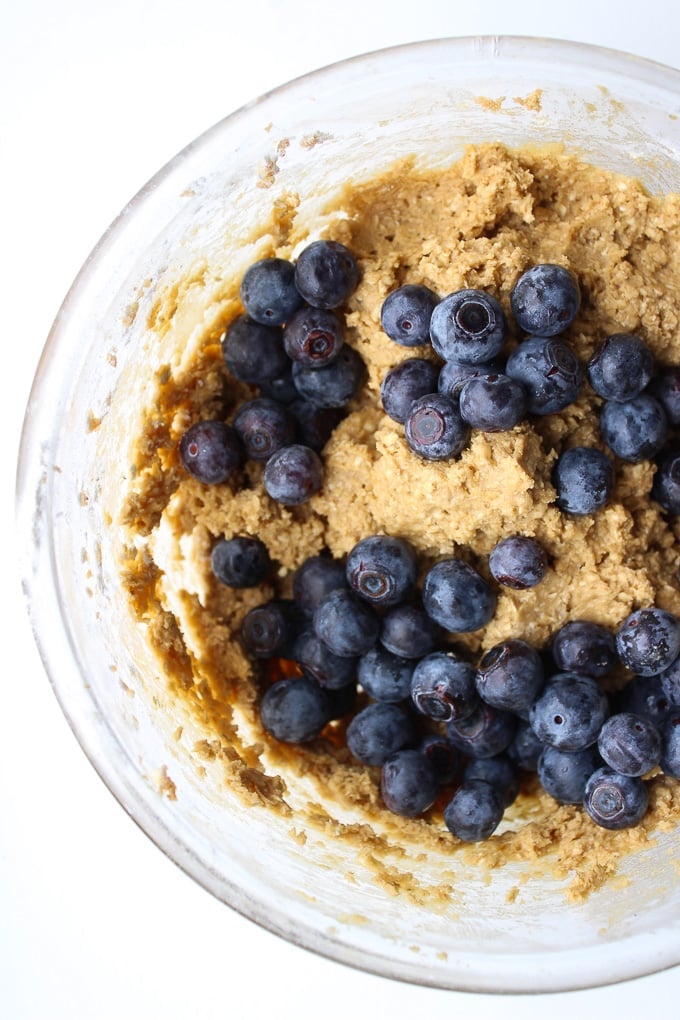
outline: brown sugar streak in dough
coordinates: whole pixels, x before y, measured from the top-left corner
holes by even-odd
[[[236,636],[244,611],[271,596],[273,587],[233,593],[213,581],[209,565],[210,544],[217,535],[259,534],[278,563],[283,590],[297,564],[326,546],[340,557],[360,538],[379,531],[403,535],[416,545],[424,564],[452,552],[470,559],[485,573],[488,553],[499,537],[516,532],[534,535],[546,548],[551,564],[545,581],[529,592],[499,591],[497,612],[486,630],[457,639],[473,652],[513,635],[543,646],[565,620],[584,617],[613,628],[634,608],[655,603],[679,614],[677,524],[669,525],[648,495],[653,473],[649,464],[619,466],[612,503],[594,517],[569,517],[556,510],[550,476],[558,452],[572,445],[600,445],[596,409],[588,391],[564,413],[522,424],[508,434],[476,435],[458,460],[438,465],[421,461],[407,449],[401,428],[381,412],[379,386],[388,367],[415,352],[397,347],[380,330],[380,307],[387,292],[406,281],[425,284],[443,295],[464,286],[490,289],[509,312],[509,293],[519,273],[533,262],[558,262],[575,270],[583,291],[582,310],[568,337],[581,359],[589,357],[599,340],[612,331],[639,331],[661,362],[680,362],[680,197],[651,198],[637,181],[618,177],[557,151],[511,153],[498,144],[471,149],[448,171],[426,172],[405,161],[374,181],[347,189],[333,201],[346,215],[336,221],[333,236],[354,250],[363,276],[347,310],[348,340],[367,361],[368,384],[326,446],[324,490],[302,507],[287,509],[271,501],[261,488],[261,466],[247,465],[243,479],[207,490],[178,468],[174,446],[187,424],[220,408],[228,417],[245,392],[225,379],[217,338],[238,310],[234,281],[223,281],[220,268],[204,266],[155,305],[153,327],[161,336],[178,329],[191,333],[191,356],[163,368],[146,414],[122,519],[130,536],[126,576],[138,613],[166,666],[168,683],[199,717],[217,757],[224,758],[228,779],[251,802],[294,814],[296,830],[320,830],[356,844],[382,885],[436,906],[447,895],[458,855],[490,870],[508,861],[546,858],[561,878],[576,872],[570,895],[580,898],[614,874],[620,858],[678,818],[679,784],[662,777],[652,780],[652,806],[640,828],[619,833],[597,829],[579,808],[558,805],[542,792],[527,792],[507,815],[504,830],[479,846],[464,848],[445,830],[439,809],[416,821],[388,814],[380,803],[375,772],[353,764],[340,739],[323,739],[302,750],[274,744],[262,733],[257,714],[257,683]],[[437,889],[420,886],[414,856],[428,851],[451,856],[452,870]],[[281,203],[277,255],[290,256],[296,201]],[[190,316],[182,305],[182,294],[190,299]]]

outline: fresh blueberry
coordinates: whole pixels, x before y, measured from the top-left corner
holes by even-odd
[[[311,369],[324,367],[330,364],[338,355],[344,344],[344,328],[339,316],[330,310],[303,306],[289,319],[283,330],[283,338],[284,348],[291,361]]]
[[[430,324],[431,347],[446,361],[458,361],[471,364],[487,362],[499,354],[505,342],[506,324],[504,312],[496,299],[484,291],[472,289],[463,289],[447,296],[434,308]]]
[[[309,447],[318,453],[322,452],[333,432],[344,416],[342,409],[338,408],[319,408],[303,398],[299,397],[290,403],[288,408],[295,421],[297,428],[298,440],[301,444]]]
[[[411,691],[411,680],[414,668],[413,660],[406,659],[380,648],[373,648],[358,660],[357,679],[367,695],[375,701],[398,703],[409,698]]]
[[[433,361],[416,357],[403,360],[388,371],[384,377],[381,386],[381,399],[383,408],[390,418],[402,424],[406,421],[410,407],[413,401],[436,391],[439,371]]]
[[[498,583],[516,590],[524,590],[535,586],[542,580],[547,569],[547,558],[543,547],[532,537],[520,535],[513,535],[499,541],[492,550],[489,557],[489,571]]]
[[[595,744],[576,751],[568,751],[549,746],[544,747],[538,759],[537,772],[541,785],[547,793],[560,803],[569,804],[578,804],[582,803],[588,779],[603,763]]]
[[[264,729],[277,740],[288,743],[304,743],[317,738],[329,720],[329,706],[325,693],[314,680],[307,677],[293,677],[276,682],[264,692],[260,706],[260,717]]]
[[[554,675],[547,683],[542,692],[530,708],[529,721],[535,732],[544,743],[562,750],[580,750],[595,743],[602,725],[609,714],[608,698],[595,679],[584,674],[569,672]]]
[[[664,446],[668,433],[668,423],[661,404],[647,393],[642,393],[636,397],[624,402],[607,401],[601,411],[599,425],[602,438],[612,452],[624,461],[636,463],[655,457]]]
[[[680,447],[674,446],[664,451],[658,460],[651,492],[652,497],[670,514],[676,515],[680,514]]]
[[[680,706],[680,657],[675,659],[673,663],[659,675],[659,679],[661,686],[661,691],[669,703],[676,706]]]
[[[237,536],[230,539],[221,539],[216,542],[211,551],[211,568],[214,575],[220,582],[232,588],[239,589],[254,587],[262,583],[271,571],[271,562],[266,545],[259,538],[248,536]]]
[[[470,379],[486,375],[503,374],[505,369],[505,359],[498,357],[490,361],[481,363],[477,365],[466,364],[458,361],[447,361],[441,368],[439,372],[436,389],[441,393],[453,398],[458,396],[463,385]]]
[[[537,771],[540,754],[545,746],[528,722],[521,718],[517,724],[515,735],[506,750],[507,755],[523,770],[531,772]]]
[[[387,650],[405,658],[421,658],[434,650],[437,644],[438,629],[435,623],[420,606],[409,603],[403,603],[388,610],[382,618],[380,642]]]
[[[527,394],[527,409],[529,413],[539,415],[551,414],[563,410],[577,399],[582,385],[582,370],[577,358],[565,341],[553,337],[533,336],[521,342],[509,356],[506,365],[506,374],[522,384]]]
[[[296,638],[291,652],[292,658],[299,666],[305,674],[311,676],[325,689],[336,690],[356,681],[358,659],[335,655],[310,627],[301,631]]]
[[[652,676],[663,672],[669,668],[680,653],[680,622],[672,613],[653,607],[638,610],[629,615],[623,622],[616,635],[617,651],[624,665],[641,676]]]
[[[413,670],[410,690],[412,701],[420,713],[438,722],[447,722],[467,716],[477,707],[479,700],[475,687],[475,672],[472,666],[451,652],[435,651],[419,660]]]
[[[620,712],[610,716],[603,724],[599,734],[597,744],[599,752],[605,763],[618,772],[627,776],[643,776],[660,763],[661,755],[661,736],[656,725],[643,716],[628,712]]]
[[[435,293],[425,286],[421,285],[407,284],[396,289],[388,294],[381,308],[381,324],[384,331],[391,339],[402,346],[411,347],[422,345],[429,341],[430,319],[439,299]]]
[[[671,713],[663,725],[661,733],[662,739],[662,754],[660,764],[663,773],[676,779],[680,779],[680,708],[677,712]]]
[[[432,619],[449,632],[473,632],[486,625],[492,619],[496,606],[496,596],[486,580],[472,567],[460,559],[453,557],[439,561],[426,573],[422,593],[423,608]]]
[[[544,685],[544,671],[541,657],[536,649],[522,639],[507,639],[496,645],[484,654],[478,666],[475,677],[475,682],[478,693],[485,702],[495,707],[518,713],[526,713]]]
[[[229,425],[217,420],[205,420],[196,423],[188,428],[181,437],[178,449],[180,462],[186,471],[199,481],[208,484],[218,484],[226,481],[243,462],[243,450],[237,434]]]
[[[646,811],[648,803],[648,789],[642,778],[624,776],[607,766],[602,766],[591,775],[586,784],[583,804],[587,813],[596,824],[610,830],[616,830],[635,826],[639,823]]]
[[[302,303],[302,299],[294,283],[295,268],[291,262],[285,259],[272,257],[260,260],[249,267],[244,274],[240,287],[240,295],[247,314],[255,321],[264,325],[279,326],[286,322]]]
[[[459,750],[470,757],[479,758],[493,757],[507,750],[516,735],[518,719],[514,713],[495,708],[481,701],[473,712],[462,718],[452,720],[446,727],[448,737]]]
[[[285,406],[270,398],[261,397],[252,399],[241,404],[234,418],[233,426],[242,442],[247,458],[258,461],[267,461],[272,454],[283,447],[291,445],[295,440],[296,434],[295,421]]]
[[[551,651],[554,662],[560,672],[576,672],[598,678],[606,676],[613,670],[618,661],[614,635],[604,627],[591,621],[581,620],[573,620],[566,623],[555,632],[551,645]]]
[[[233,377],[240,381],[253,384],[266,383],[283,375],[291,365],[283,346],[282,333],[278,327],[267,326],[256,322],[248,316],[243,315],[236,318],[228,328],[222,343],[222,350],[226,365]]]
[[[320,368],[310,368],[299,363],[293,363],[293,378],[299,394],[319,408],[343,408],[357,395],[363,383],[365,372],[365,364],[357,351],[345,344],[335,359],[329,364]]]
[[[346,563],[346,573],[348,584],[360,597],[373,604],[386,607],[393,606],[403,601],[415,584],[417,577],[418,565],[415,551],[408,541],[397,537],[382,535],[374,535],[361,540],[349,551]]]
[[[359,271],[353,255],[343,244],[333,241],[321,240],[310,243],[300,254],[295,267],[295,286],[306,302],[316,308],[330,309],[338,307],[343,304],[356,288],[359,278]]]
[[[271,498],[287,506],[295,506],[304,503],[319,491],[323,483],[323,465],[317,453],[310,448],[299,444],[293,444],[282,448],[273,453],[266,464],[263,479],[264,488]]]
[[[438,783],[433,767],[425,756],[415,749],[404,749],[393,754],[382,767],[380,784],[382,799],[390,811],[405,817],[414,818],[428,810],[432,805],[437,795]]]
[[[468,379],[461,388],[459,395],[461,417],[474,429],[486,432],[497,432],[508,431],[515,427],[525,416],[528,401],[526,391],[521,383],[504,374],[486,374]]]
[[[324,553],[307,558],[296,570],[292,580],[293,599],[305,616],[311,617],[319,604],[335,589],[347,588],[344,564]]]
[[[286,600],[272,600],[248,610],[241,624],[241,637],[248,652],[256,658],[261,659],[276,657],[291,658],[293,645],[297,634],[298,620],[294,605]]]
[[[423,396],[412,402],[405,423],[405,436],[410,449],[425,459],[438,461],[457,457],[468,444],[470,433],[469,427],[461,418],[458,403],[444,394],[432,393]]]
[[[680,366],[669,366],[660,370],[652,380],[649,386],[649,391],[659,402],[663,408],[669,423],[674,427],[680,426]]]
[[[462,766],[462,757],[460,752],[446,736],[436,733],[425,734],[418,745],[418,749],[429,761],[434,771],[439,785],[447,785],[455,781],[459,776]]]
[[[463,771],[463,782],[470,780],[481,780],[487,782],[499,791],[503,800],[503,808],[507,807],[515,801],[520,790],[520,781],[519,770],[515,762],[505,753],[486,758],[474,758],[468,761]]]
[[[444,811],[444,820],[447,827],[456,837],[465,842],[477,842],[485,840],[491,836],[501,822],[504,813],[503,796],[496,787],[480,779],[470,779],[461,784]]]
[[[632,713],[643,716],[659,727],[663,724],[675,704],[680,704],[680,672],[677,668],[678,659],[675,664],[661,674],[647,677],[635,676],[616,696],[616,706],[618,711]],[[675,677],[675,684],[667,680]]]
[[[610,458],[600,450],[590,447],[574,447],[562,453],[555,464],[552,478],[557,494],[557,506],[566,512],[581,516],[595,513],[609,502],[613,485],[613,466]]]
[[[654,361],[652,353],[645,343],[638,337],[632,334],[620,333],[608,337],[599,347],[589,361],[586,369],[588,380],[595,393],[606,400],[627,401],[641,393],[651,380],[654,369]]]
[[[346,588],[332,590],[320,603],[314,612],[313,623],[315,633],[336,655],[349,657],[365,655],[375,644],[379,636],[380,622],[373,608]]]
[[[510,297],[512,313],[519,329],[527,333],[547,337],[553,336],[566,330],[574,321],[580,306],[580,290],[577,280],[571,272],[562,266],[548,263],[533,266],[523,273],[513,287]]]
[[[370,704],[358,712],[347,727],[346,737],[347,747],[356,759],[366,765],[381,766],[394,754],[412,744],[415,738],[415,731],[412,720],[406,712],[398,705],[380,702]]]
[[[292,404],[292,402],[299,398],[299,395],[292,376],[292,366],[289,362],[284,372],[279,376],[271,380],[264,381],[259,384],[260,395],[275,400],[279,403],[287,406]]]

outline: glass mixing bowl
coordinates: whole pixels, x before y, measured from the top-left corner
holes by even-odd
[[[130,202],[90,256],[62,305],[38,367],[25,421],[18,475],[21,568],[35,635],[53,688],[87,756],[124,808],[170,858],[226,904],[296,944],[381,975],[446,988],[487,991],[546,991],[598,985],[653,972],[680,963],[680,875],[674,861],[680,827],[621,863],[623,881],[596,891],[583,903],[566,902],[563,882],[546,873],[522,886],[530,861],[491,873],[460,867],[449,903],[433,912],[379,887],[351,846],[330,845],[311,832],[304,845],[291,835],[291,822],[265,809],[246,808],[223,781],[222,763],[196,759],[192,749],[203,735],[174,699],[130,609],[117,568],[121,537],[110,516],[124,478],[123,443],[144,402],[145,389],[157,367],[145,326],[156,295],[200,260],[225,263],[236,278],[252,259],[253,244],[276,199],[293,189],[301,194],[300,221],[314,230],[321,206],[349,180],[367,179],[399,157],[415,154],[417,163],[434,167],[452,162],[469,142],[502,141],[510,145],[561,143],[595,164],[639,177],[651,192],[680,191],[680,72],[620,53],[557,41],[490,37],[431,41],[362,56],[293,81],[229,116],[187,147]],[[540,88],[540,103],[516,101]],[[519,886],[524,890],[514,903],[508,892]]]

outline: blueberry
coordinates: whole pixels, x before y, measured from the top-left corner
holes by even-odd
[[[368,537],[358,542],[349,552],[346,563],[346,573],[348,584],[360,597],[373,604],[388,607],[398,604],[409,594],[416,582],[418,566],[415,550],[405,539],[389,536],[378,535]]]
[[[403,360],[388,371],[383,379],[380,392],[383,409],[393,420],[403,424],[407,417],[412,401],[436,391],[439,371],[433,361],[416,357]]]
[[[516,590],[524,590],[535,586],[542,580],[547,569],[547,558],[543,547],[532,537],[520,535],[513,535],[499,541],[492,550],[489,557],[489,571],[498,583]]]
[[[435,623],[420,606],[404,603],[388,610],[382,617],[380,640],[384,647],[395,654],[407,658],[420,658],[434,650],[437,644],[438,629]]]
[[[365,365],[357,351],[345,344],[335,359],[329,364],[320,368],[310,368],[299,363],[293,363],[293,379],[300,395],[319,408],[343,408],[358,394],[365,376]]]
[[[673,663],[659,675],[659,679],[662,693],[670,704],[680,706],[680,657],[675,659]]]
[[[303,445],[310,447],[318,453],[321,453],[335,429],[344,416],[342,408],[320,408],[302,398],[298,397],[289,404],[288,408],[295,421],[297,427],[298,441]]]
[[[287,506],[295,506],[304,503],[319,491],[323,483],[323,465],[317,453],[310,448],[299,444],[294,444],[282,448],[273,453],[266,464],[263,479],[264,488],[271,498]]]
[[[627,462],[636,463],[652,458],[662,450],[668,434],[668,423],[661,404],[653,397],[645,392],[636,397],[624,402],[607,401],[602,408],[599,424],[602,439],[616,456]]]
[[[436,389],[440,392],[450,397],[457,397],[463,385],[470,379],[476,378],[481,376],[504,373],[505,365],[505,360],[499,357],[476,365],[467,364],[456,361],[447,361],[441,368],[439,372]]]
[[[575,751],[568,751],[549,746],[544,747],[539,757],[537,765],[537,773],[543,789],[559,803],[570,804],[578,804],[582,803],[588,779],[603,763],[596,745],[592,745],[586,748]]]
[[[291,405],[299,396],[292,377],[292,366],[289,362],[286,368],[282,374],[271,380],[263,381],[259,385],[260,395],[264,397],[268,397],[283,405]]]
[[[240,295],[247,314],[258,323],[274,326],[279,326],[286,322],[302,303],[302,299],[294,283],[295,269],[292,263],[285,259],[272,257],[260,260],[249,267],[244,274],[240,287]]]
[[[670,425],[676,427],[680,425],[680,366],[669,366],[660,370],[650,383],[649,391],[659,402],[663,408]]]
[[[305,674],[311,676],[325,689],[336,690],[356,681],[358,659],[335,655],[310,627],[300,633],[295,640],[291,654],[292,658],[299,666]]]
[[[272,454],[283,447],[291,445],[295,440],[296,432],[295,421],[285,406],[270,398],[260,397],[245,402],[240,406],[234,418],[233,426],[242,442],[247,458],[258,461],[267,461]]]
[[[617,652],[625,666],[642,676],[651,676],[661,673],[669,668],[680,653],[680,621],[670,613],[654,607],[641,609],[630,614],[623,622],[616,635]]]
[[[398,288],[387,295],[381,309],[381,324],[384,331],[391,339],[402,346],[411,347],[422,345],[429,341],[430,322],[433,311],[439,300],[438,296],[426,286],[420,285],[408,284]]]
[[[521,342],[509,356],[506,365],[506,374],[524,386],[527,394],[527,409],[529,413],[539,415],[551,414],[563,410],[577,399],[582,385],[582,370],[577,358],[566,343],[553,337],[533,336]]]
[[[391,756],[382,767],[380,787],[383,800],[388,809],[404,817],[414,818],[428,810],[432,805],[437,794],[438,784],[434,770],[428,759],[417,750],[411,749],[404,749]]]
[[[423,584],[422,599],[424,609],[433,620],[449,632],[470,632],[478,630],[490,621],[496,609],[496,596],[489,585],[474,568],[458,558],[448,558],[438,562],[427,573]]]
[[[344,344],[344,328],[339,316],[330,310],[306,307],[297,310],[283,328],[283,338],[284,348],[291,361],[311,369],[324,367],[330,364],[338,355]]]
[[[642,776],[658,765],[661,757],[661,736],[655,724],[643,716],[628,712],[620,712],[610,716],[603,724],[599,734],[597,744],[599,752],[605,763],[618,772],[627,776]]]
[[[479,700],[475,687],[475,672],[472,666],[451,652],[435,651],[419,660],[412,672],[411,687],[410,692],[413,703],[420,713],[439,722],[447,722],[467,716],[477,707]]]
[[[293,605],[286,600],[273,600],[248,610],[241,624],[241,637],[248,652],[256,658],[261,659],[276,657],[290,658],[297,631],[298,618]]]
[[[506,322],[504,312],[496,299],[484,291],[472,289],[463,289],[447,296],[434,309],[430,324],[431,347],[446,361],[458,361],[470,364],[487,362],[498,354],[504,345],[506,333]]]
[[[458,403],[444,394],[432,393],[423,396],[412,402],[405,423],[405,436],[410,449],[425,459],[439,461],[458,456],[468,444],[470,433],[469,427],[461,418]]]
[[[489,705],[481,701],[473,712],[462,718],[452,720],[446,727],[448,737],[455,746],[466,755],[477,758],[493,757],[507,750],[515,737],[518,721],[516,714]]]
[[[414,668],[413,660],[406,659],[380,648],[373,648],[358,660],[357,679],[367,695],[375,701],[398,703],[410,697],[411,689],[411,680]]]
[[[542,692],[530,708],[529,721],[535,732],[544,743],[562,750],[580,750],[595,743],[602,725],[609,714],[608,698],[600,688],[595,679],[578,673],[568,672],[554,675],[547,683]]]
[[[522,384],[504,374],[486,374],[468,379],[463,385],[459,394],[461,418],[473,428],[485,432],[497,432],[508,431],[515,427],[525,416],[528,400],[526,392]]]
[[[554,633],[551,645],[551,651],[554,662],[560,672],[576,672],[598,678],[606,676],[613,670],[618,661],[615,639],[612,633],[604,627],[593,622],[584,620],[574,620],[566,623]]]
[[[644,815],[648,804],[648,788],[641,778],[623,776],[607,766],[602,766],[591,775],[586,784],[583,804],[587,813],[596,824],[610,830],[616,830],[636,826]]]
[[[489,838],[499,825],[504,813],[503,796],[496,787],[481,779],[470,779],[461,784],[444,811],[444,820],[447,827],[456,837],[465,842],[478,842]]]
[[[658,726],[662,725],[672,710],[673,705],[680,703],[680,672],[673,665],[661,674],[647,677],[635,676],[621,691],[617,692],[616,701],[617,710],[643,716]],[[675,689],[666,679],[675,675]]]
[[[552,478],[557,494],[557,506],[564,511],[580,516],[592,514],[606,505],[610,498],[613,486],[613,466],[610,458],[598,449],[589,447],[575,447],[561,453],[554,467]]]
[[[333,591],[321,601],[314,613],[313,620],[314,631],[337,656],[363,656],[373,647],[379,637],[380,621],[372,607],[348,590],[340,588]]]
[[[321,240],[310,243],[300,254],[295,267],[295,285],[306,302],[314,307],[326,309],[336,308],[343,304],[356,288],[359,278],[359,271],[353,255],[343,244],[333,241]]]
[[[670,714],[663,725],[661,733],[662,739],[662,752],[660,764],[663,773],[676,779],[680,779],[680,710]]]
[[[233,377],[240,381],[253,384],[266,383],[283,375],[290,366],[290,362],[284,350],[281,330],[277,327],[266,326],[256,322],[248,316],[243,315],[236,318],[228,328],[222,343],[222,350],[226,365]]]
[[[329,707],[325,693],[314,680],[306,677],[293,677],[276,682],[264,692],[260,706],[260,717],[264,729],[277,740],[288,743],[304,743],[317,738],[329,720]]]
[[[321,601],[335,589],[347,587],[344,564],[326,554],[321,554],[307,558],[296,570],[293,576],[292,587],[293,599],[305,616],[311,617]]]
[[[603,399],[617,401],[627,401],[641,393],[651,380],[654,369],[654,362],[652,352],[639,337],[631,334],[621,333],[607,337],[588,362],[586,370],[589,382],[595,392]]]
[[[243,450],[237,434],[229,425],[217,420],[205,420],[195,423],[186,430],[179,441],[178,452],[180,461],[185,470],[199,481],[208,484],[218,484],[226,481],[243,462]]]
[[[507,755],[524,771],[536,772],[540,754],[545,746],[526,720],[520,719],[517,724],[516,732],[511,742],[506,749]]]
[[[669,513],[675,515],[680,514],[680,447],[674,446],[664,452],[658,460],[651,492],[652,498],[657,502]]]
[[[412,744],[415,738],[415,731],[411,718],[399,705],[377,702],[370,704],[358,712],[347,727],[346,740],[348,749],[356,759],[366,765],[381,766],[394,754]]]
[[[484,654],[478,666],[475,677],[477,691],[483,700],[494,707],[518,713],[526,713],[544,685],[544,673],[542,659],[536,649],[522,639],[508,639],[496,645]]]
[[[418,749],[429,761],[434,771],[439,785],[448,785],[456,780],[462,768],[462,757],[460,752],[446,736],[436,733],[425,734],[418,745]]]
[[[565,331],[573,322],[578,312],[580,304],[580,290],[577,280],[571,272],[562,266],[548,263],[533,266],[523,273],[513,287],[510,297],[512,312],[518,328],[526,333],[549,337]]]
[[[247,536],[237,536],[230,539],[221,539],[216,542],[211,551],[211,568],[214,575],[220,582],[232,588],[239,589],[254,587],[262,583],[270,573],[271,563],[266,545],[258,538]]]
[[[470,780],[481,780],[486,782],[497,789],[502,797],[504,809],[514,802],[520,790],[520,781],[519,770],[515,762],[510,759],[507,754],[502,753],[488,758],[474,758],[467,762],[464,769],[463,778],[464,783]]]

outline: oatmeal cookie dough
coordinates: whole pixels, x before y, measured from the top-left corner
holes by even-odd
[[[610,332],[638,332],[662,363],[680,363],[680,196],[650,197],[638,182],[608,173],[559,150],[510,152],[499,144],[472,148],[450,169],[426,172],[407,162],[334,197],[333,237],[353,250],[363,277],[347,308],[348,340],[367,362],[368,382],[323,451],[324,489],[303,506],[288,509],[270,500],[261,486],[262,467],[250,462],[236,480],[209,489],[183,473],[175,446],[185,427],[202,417],[230,415],[250,391],[226,376],[219,342],[225,328],[240,310],[237,280],[224,280],[222,267],[201,266],[157,300],[148,328],[157,345],[159,371],[131,457],[130,479],[121,516],[129,552],[123,570],[135,607],[164,666],[168,683],[199,717],[212,753],[224,758],[227,777],[246,799],[294,818],[296,829],[322,828],[336,839],[351,840],[374,865],[377,880],[420,899],[445,897],[445,870],[441,889],[420,889],[411,867],[399,867],[402,850],[465,856],[489,868],[501,867],[507,860],[545,857],[560,875],[576,875],[571,894],[579,898],[614,874],[620,856],[678,822],[680,784],[658,775],[651,783],[651,808],[639,828],[619,833],[596,828],[579,808],[562,806],[529,785],[493,837],[476,847],[463,847],[443,826],[440,804],[416,821],[392,816],[381,805],[375,771],[354,763],[343,745],[341,724],[306,749],[276,745],[261,730],[257,712],[258,678],[237,637],[245,611],[273,595],[271,585],[237,593],[217,584],[210,571],[210,547],[218,536],[259,535],[276,563],[284,592],[295,566],[325,547],[340,557],[366,535],[383,532],[404,537],[416,547],[424,567],[442,556],[461,555],[486,574],[488,553],[499,539],[515,532],[533,536],[546,548],[550,565],[544,581],[528,591],[499,590],[497,612],[484,631],[456,638],[473,656],[504,638],[518,637],[544,647],[555,630],[569,619],[586,618],[613,629],[635,608],[655,604],[679,615],[678,525],[649,499],[653,466],[618,463],[612,502],[595,516],[571,517],[557,510],[550,472],[560,451],[576,445],[602,446],[597,427],[597,400],[586,386],[577,402],[561,413],[524,422],[508,433],[474,434],[469,447],[453,462],[425,462],[408,450],[402,428],[382,413],[379,383],[392,364],[414,353],[393,343],[380,329],[380,309],[387,292],[406,282],[424,284],[443,296],[464,286],[492,291],[510,317],[509,294],[519,274],[531,264],[556,261],[575,272],[583,292],[582,308],[566,338],[584,362]],[[289,197],[274,232],[279,245],[260,254],[294,257],[306,240],[296,232],[294,196]],[[183,358],[165,364],[166,342],[187,337]]]

